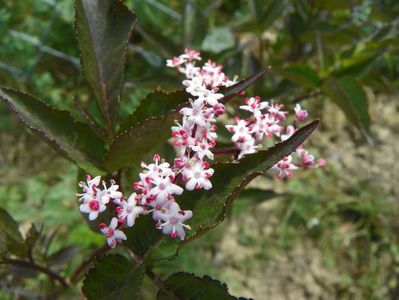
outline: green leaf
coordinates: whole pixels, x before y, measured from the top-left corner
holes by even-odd
[[[293,82],[303,86],[306,88],[315,88],[320,87],[321,81],[316,71],[305,65],[293,65],[281,69],[277,69],[277,73],[281,76]]]
[[[354,79],[350,77],[346,77],[338,78],[330,77],[322,84],[322,91],[333,101],[339,106],[346,116],[349,121],[359,129],[369,144],[373,143],[370,131],[370,119],[367,99],[364,91],[358,82]]]
[[[75,0],[75,8],[76,12],[75,21],[76,33],[81,55],[82,66],[87,80],[91,87],[109,128],[112,121],[116,117],[121,91],[123,85],[127,46],[137,17],[119,0]]]
[[[348,76],[357,77],[362,77],[368,73],[376,61],[379,57],[383,51],[379,51],[375,52],[352,57],[343,60],[341,65],[338,69],[334,70],[331,74],[336,77]]]
[[[144,274],[144,268],[142,264],[134,267],[130,261],[121,255],[106,255],[97,258],[92,269],[91,268],[85,277],[82,290],[88,300],[128,300],[137,299],[141,287]]]
[[[74,162],[80,167],[94,174],[102,172],[103,167],[101,162],[105,154],[105,145],[101,139],[96,135],[88,125],[77,121],[71,116],[69,112],[59,110],[26,93],[6,88],[0,88],[0,99],[3,100],[10,110],[14,112],[22,121],[39,136],[67,158]]]
[[[177,200],[182,209],[189,209],[193,211],[193,218],[188,222],[192,229],[188,233],[188,237],[182,242],[157,234],[153,222],[148,215],[147,220],[143,220],[143,225],[139,228],[133,228],[126,232],[128,239],[127,244],[134,252],[137,251],[137,244],[139,239],[141,242],[140,255],[148,257],[150,261],[152,261],[175,256],[180,247],[189,241],[198,237],[219,224],[224,220],[227,209],[243,188],[253,179],[267,170],[277,162],[295,150],[313,131],[318,126],[318,121],[314,121],[298,130],[291,138],[268,149],[251,155],[246,156],[238,162],[222,163],[218,163],[211,167],[215,170],[212,180],[213,187],[210,191],[198,190],[184,193]],[[140,230],[147,225],[146,234],[142,235]],[[135,242],[130,243],[131,237],[136,239]]]
[[[25,255],[25,248],[23,245],[23,239],[19,230],[19,225],[11,216],[6,210],[0,207],[0,256],[11,253],[21,255]]]
[[[133,166],[139,164],[143,156],[165,142],[171,135],[171,127],[176,119],[178,118],[178,111],[172,110],[165,115],[148,119],[143,122],[133,126],[116,137],[109,149],[104,162],[109,171],[113,171],[123,167]]]
[[[120,168],[137,165],[142,161],[142,157],[153,149],[166,142],[171,137],[171,127],[180,116],[178,112],[184,106],[188,105],[188,96],[183,90],[167,94],[160,92],[155,92],[143,100],[133,114],[125,119],[122,125],[122,128],[130,127],[119,133],[112,143],[105,157],[104,162],[108,170],[111,172]],[[222,88],[221,91],[225,96],[220,101],[225,103],[233,97],[244,90],[264,74],[268,70],[263,70],[241,81],[230,87]],[[161,99],[156,99],[158,95]],[[160,101],[165,101],[165,103],[160,103]]]
[[[157,297],[158,300],[181,299],[202,300],[233,300],[237,298],[229,294],[227,285],[208,276],[198,277],[193,274],[184,272],[178,272],[180,273],[175,273],[168,277],[164,282],[165,287],[168,291],[159,290]]]

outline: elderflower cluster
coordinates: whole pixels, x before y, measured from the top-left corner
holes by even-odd
[[[259,96],[254,97],[248,97],[244,99],[245,105],[240,106],[240,109],[251,112],[251,117],[246,119],[241,119],[238,115],[234,118],[236,125],[226,125],[226,128],[233,134],[231,139],[235,144],[239,152],[238,159],[241,159],[244,155],[255,153],[262,147],[261,141],[265,139],[276,138],[282,141],[289,139],[296,131],[294,125],[283,126],[282,122],[286,120],[289,114],[289,111],[283,111],[283,105],[265,101],[262,102]],[[325,166],[325,160],[319,159],[316,163],[315,157],[306,150],[301,145],[297,148],[295,153],[299,159],[298,163],[294,164],[292,155],[285,157],[274,165],[271,170],[275,172],[278,179],[292,176],[292,171],[300,167],[313,168]],[[304,121],[308,116],[308,112],[302,108],[298,103],[294,108],[296,121]]]
[[[220,86],[229,86],[235,83],[228,78],[222,71],[222,67],[211,61],[206,62],[202,67],[196,65],[201,59],[199,52],[186,49],[184,54],[167,61],[167,66],[176,68],[187,77],[183,82],[187,92],[193,97],[189,101],[189,106],[181,109],[182,121],[171,128],[173,144],[176,146],[178,154],[172,166],[155,154],[151,164],[141,163],[143,170],[139,175],[139,180],[133,184],[134,192],[127,198],[118,190],[119,186],[114,181],[110,181],[111,185],[108,189],[105,182],[100,186],[101,176],[93,178],[88,176],[86,182],[81,182],[82,193],[78,194],[81,204],[80,211],[89,215],[89,220],[93,221],[109,206],[113,206],[117,214],[111,221],[109,226],[103,223],[99,225],[100,231],[105,235],[108,245],[112,248],[116,246],[117,241],[127,240],[122,228],[134,226],[137,218],[141,215],[152,213],[152,217],[156,223],[156,228],[160,229],[165,234],[185,240],[185,229],[191,229],[185,222],[192,217],[192,210],[182,210],[175,200],[175,196],[181,195],[184,190],[204,189],[208,190],[212,188],[210,178],[214,172],[207,161],[215,159],[212,150],[216,144],[216,117],[225,112],[225,106],[218,101],[225,96],[217,91]]]
[[[78,194],[81,212],[87,214],[91,222],[107,209],[113,209],[116,213],[108,225],[101,223],[99,227],[100,232],[105,235],[109,247],[114,248],[118,241],[127,240],[124,229],[135,225],[137,218],[143,215],[151,214],[157,228],[167,235],[184,240],[186,232],[191,227],[185,223],[193,216],[192,211],[181,209],[175,198],[187,190],[201,189],[208,190],[212,188],[211,178],[214,172],[209,163],[214,160],[214,149],[217,137],[215,121],[217,117],[225,113],[225,106],[221,101],[224,96],[218,88],[234,85],[237,80],[230,80],[222,71],[222,66],[209,60],[201,66],[197,65],[201,59],[200,53],[193,50],[186,49],[184,53],[167,61],[167,66],[175,68],[185,76],[183,83],[187,92],[191,97],[188,101],[188,105],[180,110],[181,121],[171,128],[172,142],[178,153],[172,164],[165,161],[158,154],[154,155],[152,164],[141,163],[143,171],[139,173],[139,180],[133,183],[134,190],[128,198],[119,191],[119,187],[112,179],[108,185],[100,176],[94,178],[87,176],[86,182],[81,182],[82,193]],[[228,130],[233,133],[232,140],[236,144],[239,160],[245,155],[256,152],[261,146],[262,139],[276,137],[284,141],[296,131],[293,125],[285,127],[280,123],[287,118],[288,112],[282,110],[282,105],[260,101],[259,97],[245,98],[245,105],[239,107],[251,113],[251,118],[247,119],[234,118],[237,125],[227,125]],[[296,166],[289,155],[272,167],[278,178],[289,177]],[[324,164],[321,160],[314,162],[314,156],[300,146],[296,151],[304,167],[315,167]],[[309,114],[298,105],[295,107],[296,121],[304,121]]]

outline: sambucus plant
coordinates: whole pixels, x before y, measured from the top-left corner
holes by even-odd
[[[158,299],[235,299],[228,292],[226,286],[208,277],[200,277],[186,273],[176,273],[163,280],[152,271],[160,260],[174,258],[185,244],[204,234],[223,221],[227,209],[243,188],[253,179],[271,168],[279,179],[290,176],[299,166],[309,168],[324,166],[325,160],[317,160],[301,145],[317,126],[318,120],[297,129],[294,124],[282,125],[290,120],[288,111],[283,111],[283,106],[273,102],[261,101],[260,97],[246,97],[245,89],[269,70],[264,70],[241,81],[229,78],[215,62],[209,61],[200,66],[201,57],[199,52],[187,49],[184,53],[167,61],[167,66],[175,68],[185,76],[183,89],[170,93],[155,91],[142,100],[136,110],[121,121],[118,111],[123,83],[127,47],[136,18],[119,0],[75,0],[76,30],[84,73],[90,86],[97,105],[94,110],[77,101],[79,110],[72,116],[69,112],[59,110],[26,93],[7,88],[0,88],[0,98],[32,130],[80,168],[80,177],[87,172],[86,182],[80,181],[79,185],[82,190],[79,194],[80,209],[107,239],[107,246],[100,249],[82,263],[69,279],[65,278],[36,264],[32,257],[31,236],[22,237],[14,220],[4,210],[0,228],[2,264],[22,264],[42,271],[65,287],[77,282],[94,261],[94,266],[85,276],[83,292],[88,299],[132,299],[138,297],[144,274],[160,287]],[[227,102],[234,97],[245,98],[241,109],[247,112],[247,118],[235,117],[236,125],[224,125],[232,134],[230,146],[218,148],[216,118],[225,112]],[[126,170],[131,166],[135,172],[139,164],[144,170],[138,174],[139,180],[133,183],[131,194],[123,183],[129,180]],[[304,121],[308,116],[307,111],[296,105],[294,122]],[[171,157],[164,148],[171,136],[171,143],[176,147],[177,155]],[[124,254],[104,254],[120,242],[123,246]],[[261,151],[263,140],[277,138],[278,144]],[[293,162],[292,151],[298,156],[298,162]],[[148,155],[153,156],[153,163],[147,164]],[[170,156],[169,163],[160,156]],[[218,161],[215,156],[222,156],[224,161]]]

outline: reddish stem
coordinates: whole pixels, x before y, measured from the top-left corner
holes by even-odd
[[[230,148],[226,148],[214,149],[212,151],[215,155],[219,155],[234,154],[234,155],[238,154],[240,150],[234,147]]]

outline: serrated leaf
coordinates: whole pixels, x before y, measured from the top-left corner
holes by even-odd
[[[0,256],[11,253],[19,255],[24,255],[26,250],[23,244],[23,239],[21,234],[19,230],[19,225],[6,210],[0,207]]]
[[[130,261],[121,255],[106,255],[97,258],[92,269],[91,268],[85,277],[82,290],[88,300],[128,300],[137,299],[141,287],[144,274],[144,268],[142,264],[134,267]]]
[[[111,172],[120,168],[139,164],[143,156],[165,142],[171,135],[171,127],[178,116],[178,112],[173,110],[163,116],[148,119],[144,122],[136,125],[125,131],[118,136],[111,145],[104,162],[107,168]]]
[[[198,277],[191,273],[181,272],[170,275],[164,282],[165,288],[168,291],[159,290],[157,297],[158,300],[186,299],[197,300],[233,300],[237,298],[229,294],[227,285],[208,276]]]
[[[171,95],[165,94],[164,98],[167,103],[160,105],[154,96],[156,92],[150,98],[145,98],[134,113],[125,120],[122,126],[123,128],[128,126],[128,124],[134,124],[130,128],[124,131],[120,132],[111,145],[108,152],[105,157],[104,163],[108,170],[111,172],[120,168],[137,165],[141,162],[143,156],[160,145],[166,142],[171,136],[171,128],[175,120],[179,118],[179,109],[188,104],[188,99],[183,96],[187,94],[183,90],[174,92]],[[230,87],[220,89],[224,96],[221,100],[224,104],[233,97],[244,90],[253,83],[267,71],[263,70],[241,81]]]
[[[75,0],[75,12],[76,10],[75,22],[76,32],[80,50],[82,64],[86,78],[93,91],[94,95],[109,126],[111,125],[112,120],[116,117],[121,91],[123,85],[127,46],[137,17],[119,0]]]
[[[103,168],[101,161],[105,154],[105,144],[92,130],[88,125],[77,121],[71,116],[69,112],[59,110],[26,93],[6,88],[0,88],[0,99],[3,100],[10,110],[14,112],[22,121],[39,136],[64,156],[74,162],[79,166],[89,172],[94,173],[101,173]]]
[[[291,138],[268,149],[251,155],[246,156],[238,162],[222,163],[218,163],[212,166],[215,171],[212,180],[213,187],[210,191],[200,190],[186,192],[181,196],[176,199],[182,209],[191,209],[193,212],[193,218],[188,222],[193,230],[187,232],[187,238],[183,242],[160,235],[155,228],[153,220],[148,216],[142,217],[142,226],[136,228],[136,226],[126,231],[128,237],[127,244],[134,252],[139,251],[139,256],[147,256],[148,260],[151,261],[172,257],[176,254],[177,250],[188,241],[197,237],[221,223],[225,219],[226,210],[242,189],[253,179],[267,170],[277,162],[295,150],[313,131],[318,126],[318,121],[314,121],[298,130]],[[142,228],[146,228],[146,234],[142,236],[141,232]],[[130,241],[131,237],[136,240],[134,242]],[[140,242],[140,249],[136,246]]]
[[[180,90],[168,93],[161,91],[153,91],[140,101],[140,103],[133,113],[129,115],[122,121],[119,132],[125,131],[131,127],[152,117],[157,117],[165,115],[172,110],[177,108],[177,107],[188,100],[189,96],[184,90]]]
[[[368,142],[372,144],[372,139],[370,131],[370,119],[367,99],[364,91],[358,82],[354,79],[350,77],[346,77],[338,78],[330,77],[325,80],[322,86],[322,91],[341,108],[348,120],[350,122],[358,128]]]
[[[321,81],[316,71],[305,65],[293,65],[280,69],[278,69],[277,72],[279,75],[291,81],[307,88],[315,88],[320,87]]]

